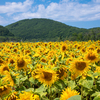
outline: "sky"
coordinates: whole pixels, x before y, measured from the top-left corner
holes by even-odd
[[[100,0],[0,0],[0,25],[5,26],[11,24],[20,20],[26,19],[39,18],[45,18],[50,19],[64,23],[64,24],[80,28],[87,28],[87,29],[96,27],[100,27]]]

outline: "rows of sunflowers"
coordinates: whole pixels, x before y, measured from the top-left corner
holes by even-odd
[[[86,42],[68,41],[67,40],[63,42],[38,42],[34,43],[28,42],[27,43],[21,42],[4,42],[0,43],[0,100],[100,100],[100,41],[92,41],[90,40]]]

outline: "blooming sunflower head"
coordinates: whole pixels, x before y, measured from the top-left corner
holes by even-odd
[[[4,62],[4,61],[0,56],[0,64],[1,66]]]
[[[38,74],[37,77],[38,75],[38,80],[42,83],[47,86],[50,86],[58,79],[57,76],[56,72],[50,69],[46,69],[42,68],[44,69],[39,70]]]
[[[66,100],[71,97],[76,95],[80,95],[79,94],[76,90],[71,90],[71,87],[66,88],[65,90],[63,90],[61,95],[60,100]]]
[[[4,86],[0,86],[0,97],[1,97],[10,93],[11,89],[12,88],[7,85],[2,85]]]
[[[45,58],[41,58],[40,61],[44,63],[48,62],[47,61]]]
[[[65,79],[63,78],[67,77],[67,68],[65,67],[60,67],[62,68],[58,68],[60,69],[56,71],[57,75],[59,79]]]
[[[5,71],[9,71],[10,70],[7,64],[2,64],[2,66],[0,68],[0,72],[1,74],[5,74]]]
[[[10,94],[3,100],[17,100],[17,98],[16,93],[18,92],[15,92]]]
[[[26,70],[27,68],[27,61],[24,57],[21,57],[17,58],[16,62],[16,66],[15,66],[17,70],[21,70],[22,69]]]
[[[14,82],[12,77],[10,73],[7,71],[5,71],[5,77],[2,78],[3,82],[6,83],[10,83],[7,85],[11,86],[14,86]]]
[[[65,43],[61,45],[61,52],[66,52],[67,48],[68,50],[67,43],[66,45]]]
[[[89,63],[87,61],[79,60],[75,60],[71,63],[70,68],[70,69],[72,76],[76,77],[74,78],[78,77],[76,76],[83,75],[81,74],[88,71],[90,67],[89,68]]]
[[[19,98],[21,98],[16,100],[40,100],[38,95],[34,94],[30,92],[25,92],[24,90],[21,94],[20,92]]]
[[[100,48],[97,48],[97,53],[100,54]]]
[[[99,56],[98,55],[96,51],[90,50],[89,50],[87,54],[86,53],[85,58],[87,61],[94,62],[98,61]]]

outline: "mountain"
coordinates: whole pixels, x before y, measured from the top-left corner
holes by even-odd
[[[6,28],[0,25],[0,36],[14,36],[14,34],[13,34]]]
[[[6,28],[0,25],[0,42],[3,42],[9,40],[14,37],[14,34],[13,34]]]
[[[84,34],[88,33],[88,30],[86,29],[74,27],[70,26],[60,22],[49,19],[39,18],[35,18],[33,19],[27,19],[21,20],[17,22],[11,24],[5,27],[9,30],[9,31],[13,33],[16,37],[20,37],[23,41],[27,40],[28,41],[50,41],[65,40],[67,39],[71,40],[75,40],[75,36],[74,39],[72,36],[79,34],[79,33]]]

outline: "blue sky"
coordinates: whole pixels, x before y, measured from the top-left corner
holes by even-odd
[[[5,26],[18,21],[21,20],[25,19],[40,18],[45,18],[50,19],[64,23],[67,25],[68,25],[81,28],[87,28],[100,27],[100,0],[0,0],[0,25]]]

